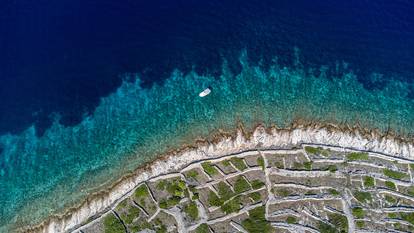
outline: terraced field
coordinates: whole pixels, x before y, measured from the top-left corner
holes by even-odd
[[[132,194],[119,201],[113,208],[101,216],[90,220],[76,231],[85,233],[100,232],[189,232],[193,233],[216,232],[381,232],[414,232],[414,189],[413,178],[414,161],[389,156],[382,154],[354,151],[324,146],[306,145],[300,148],[281,150],[250,151],[209,160],[194,162],[181,170],[151,179],[139,185]]]

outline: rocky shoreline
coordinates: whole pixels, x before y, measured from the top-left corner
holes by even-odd
[[[266,149],[293,148],[305,144],[317,144],[385,154],[404,160],[410,160],[414,159],[414,144],[409,140],[398,139],[392,136],[383,136],[376,132],[365,133],[369,131],[354,129],[350,129],[346,130],[332,125],[328,126],[303,126],[297,125],[291,129],[264,128],[263,126],[259,126],[254,129],[252,133],[247,133],[241,128],[237,131],[236,135],[222,134],[212,142],[201,141],[194,146],[188,146],[177,152],[171,153],[144,166],[138,169],[133,173],[125,176],[107,190],[93,194],[79,206],[70,209],[62,215],[56,216],[52,216],[40,225],[17,229],[21,232],[70,232],[77,229],[91,219],[98,216],[108,210],[129,194],[142,182],[151,178],[181,169],[191,163],[208,158],[216,158],[227,155],[255,149]]]

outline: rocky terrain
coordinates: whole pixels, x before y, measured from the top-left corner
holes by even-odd
[[[414,232],[414,188],[413,177],[414,161],[408,158],[392,156],[380,153],[351,150],[340,147],[323,146],[303,143],[301,146],[287,149],[249,150],[234,154],[194,161],[181,169],[172,170],[167,173],[152,177],[136,186],[136,188],[120,199],[103,213],[88,220],[74,231],[87,233],[102,232],[113,233],[130,232],[188,232],[193,233],[216,232],[345,232]]]

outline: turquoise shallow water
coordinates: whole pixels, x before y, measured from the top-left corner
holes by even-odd
[[[244,52],[239,59],[243,70],[237,74],[232,74],[224,61],[222,75],[218,77],[199,75],[193,72],[186,74],[176,71],[161,85],[155,85],[148,90],[141,87],[139,77],[131,75],[115,93],[103,98],[93,114],[74,127],[65,127],[57,122],[40,137],[37,136],[33,126],[20,135],[5,135],[0,138],[1,155],[0,186],[0,221],[1,231],[5,231],[11,224],[22,224],[33,223],[80,201],[89,193],[109,184],[145,162],[170,149],[176,148],[199,137],[205,137],[219,128],[234,129],[239,120],[248,127],[260,122],[267,125],[274,124],[280,127],[286,126],[296,119],[330,123],[353,124],[359,123],[363,127],[379,129],[384,132],[390,129],[401,135],[412,136],[414,132],[414,101],[408,96],[414,85],[389,79],[380,75],[373,75],[372,78],[387,83],[381,89],[367,90],[357,81],[357,77],[344,64],[331,68],[323,67],[314,68],[304,67],[298,60],[291,68],[279,67],[276,61],[270,67],[250,64]],[[199,98],[197,94],[207,86],[212,86],[213,92],[205,98]]]

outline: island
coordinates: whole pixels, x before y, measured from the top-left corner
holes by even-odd
[[[192,233],[217,232],[322,232],[414,232],[414,186],[413,179],[414,161],[412,157],[413,145],[390,138],[364,135],[360,132],[347,132],[325,128],[298,127],[294,130],[265,129],[259,125],[251,135],[245,135],[240,129],[235,137],[224,137],[218,141],[166,157],[138,170],[134,175],[124,179],[107,194],[103,194],[67,215],[58,217],[39,227],[30,229],[42,231],[93,233],[98,232],[114,233],[135,232],[187,232]]]

